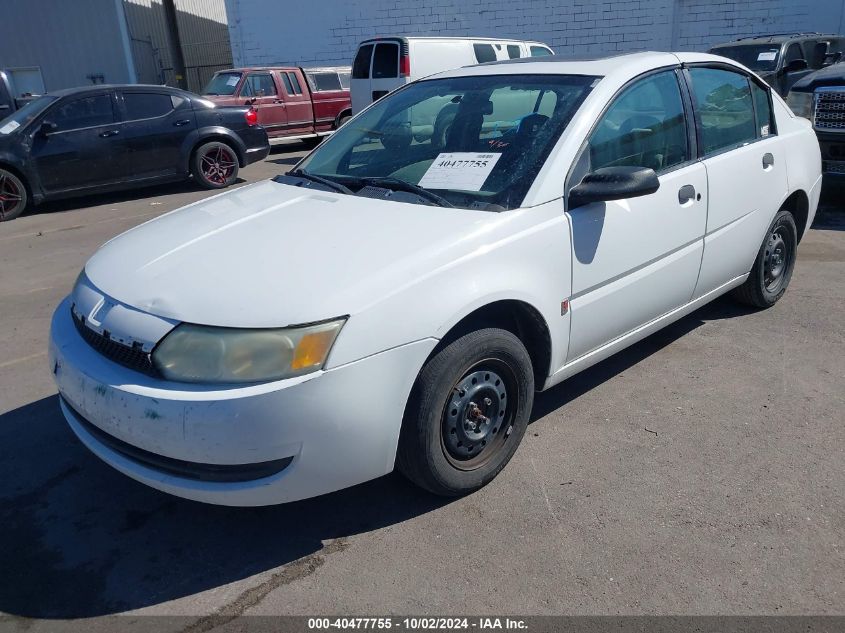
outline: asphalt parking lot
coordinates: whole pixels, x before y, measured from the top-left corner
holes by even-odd
[[[523,445],[505,471],[486,489],[460,500],[444,500],[425,494],[394,474],[340,493],[283,506],[253,509],[213,507],[169,497],[126,478],[99,461],[76,440],[61,417],[45,356],[51,314],[96,246],[130,227],[210,194],[189,183],[50,204],[0,228],[0,612],[16,618],[70,618],[134,612],[194,616],[201,631],[204,616],[252,614],[843,614],[845,601],[845,335],[845,192],[828,192],[824,212],[800,246],[797,267],[785,299],[768,312],[751,311],[723,298],[539,397]],[[267,160],[241,172],[248,182],[287,170],[304,153],[298,144],[277,147]]]

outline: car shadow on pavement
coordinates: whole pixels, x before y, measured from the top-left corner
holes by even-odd
[[[71,618],[105,615],[155,605],[233,582],[305,558],[297,567],[311,573],[331,554],[345,546],[345,538],[406,521],[450,503],[420,490],[396,474],[315,499],[266,508],[229,508],[190,502],[155,491],[120,474],[97,459],[74,437],[60,414],[56,395],[20,407],[0,416],[0,571],[0,612],[26,617]],[[536,398],[533,420],[561,407],[708,321],[748,313],[729,301],[717,301]]]

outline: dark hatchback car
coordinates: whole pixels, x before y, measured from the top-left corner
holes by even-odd
[[[730,58],[753,70],[782,96],[786,96],[793,84],[805,76],[817,70],[840,60],[845,50],[845,37],[833,34],[807,33],[792,33],[741,38],[735,41],[714,46],[707,52]]]
[[[159,86],[107,86],[102,85],[61,91],[39,97],[0,122],[0,221],[17,217],[30,202],[37,204],[45,200],[143,186],[192,177],[199,185],[208,188],[224,188],[236,180],[239,168],[266,157],[270,148],[266,132],[258,123],[255,111],[247,107],[219,107],[201,97],[181,90]]]

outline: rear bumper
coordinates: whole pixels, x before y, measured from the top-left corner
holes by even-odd
[[[239,133],[245,146],[243,166],[257,162],[267,157],[270,151],[270,143],[265,128],[258,126],[253,126],[244,130]]]

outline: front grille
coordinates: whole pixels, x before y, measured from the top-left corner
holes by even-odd
[[[152,362],[150,354],[143,351],[139,343],[131,347],[113,340],[106,330],[101,334],[90,328],[86,325],[84,316],[76,317],[72,306],[71,316],[78,331],[84,340],[95,350],[110,360],[129,368],[149,375],[158,377],[159,375]]]
[[[107,447],[130,460],[143,466],[181,478],[211,482],[246,482],[265,478],[276,474],[287,468],[293,460],[292,456],[276,460],[247,464],[227,465],[198,463],[167,457],[139,448],[119,439],[104,431],[79,414],[63,397],[62,402],[74,415],[79,424],[90,434]]]
[[[819,130],[824,130],[845,131],[845,86],[841,90],[837,89],[833,90],[820,90],[816,92],[815,115],[815,128]]]

